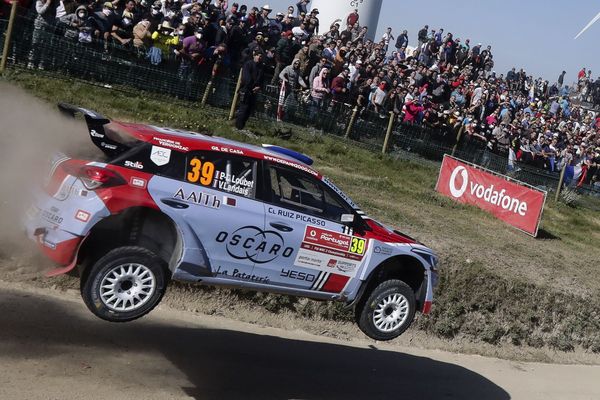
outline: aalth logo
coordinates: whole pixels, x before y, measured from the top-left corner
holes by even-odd
[[[450,177],[449,182],[449,188],[452,196],[456,198],[460,198],[464,194],[467,189],[468,183],[468,173],[465,167],[459,166],[454,169]],[[459,189],[456,184],[457,177],[460,173],[462,180],[462,184]]]
[[[291,247],[285,247],[285,243],[283,238],[279,233],[272,231],[264,231],[257,227],[251,226],[247,226],[238,229],[230,234],[224,231],[220,232],[215,239],[219,243],[225,243],[227,252],[232,258],[240,260],[247,259],[259,264],[271,262],[281,255],[283,258],[289,258],[295,250]]]

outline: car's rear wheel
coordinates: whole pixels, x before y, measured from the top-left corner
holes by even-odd
[[[81,295],[87,307],[98,317],[113,322],[125,322],[139,318],[151,311],[160,301],[165,292],[168,281],[167,269],[163,260],[147,249],[140,247],[129,246],[114,249],[101,258],[92,266],[90,271],[81,282]]]
[[[410,325],[413,321],[416,309],[416,304],[415,295],[412,289],[402,281],[398,280],[388,280],[379,284],[368,296],[367,300],[358,304],[356,311],[356,318],[359,328],[368,336],[373,339],[384,341],[394,339],[403,333]]]

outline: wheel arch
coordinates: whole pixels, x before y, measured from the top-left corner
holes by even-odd
[[[423,295],[425,291],[424,284],[426,281],[427,268],[418,258],[405,254],[390,257],[382,262],[370,272],[366,280],[362,284],[356,297],[350,306],[355,307],[367,298],[369,293],[379,284],[384,281],[392,279],[399,279],[408,285],[414,291],[417,304],[417,309],[421,310],[423,306]]]
[[[177,254],[182,251],[183,239],[175,222],[166,214],[158,210],[146,207],[131,207],[101,220],[90,229],[79,249],[76,261],[80,275],[84,280],[90,265],[113,248],[124,246],[138,246],[143,247],[151,251],[161,258],[169,269],[173,270],[172,266],[178,258]]]

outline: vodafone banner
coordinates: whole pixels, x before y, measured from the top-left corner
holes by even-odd
[[[534,188],[526,184],[505,176],[494,173],[445,154],[442,164],[436,188],[438,192],[463,203],[474,205],[489,212],[498,218],[515,227],[536,237],[547,193]]]

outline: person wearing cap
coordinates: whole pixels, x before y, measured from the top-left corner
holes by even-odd
[[[305,20],[306,30],[309,34],[311,36],[317,34],[318,36],[319,32],[319,25],[320,23],[318,18],[319,10],[315,8],[311,12],[307,17]]]
[[[244,129],[245,125],[255,108],[256,104],[256,97],[263,84],[264,76],[263,54],[261,50],[255,49],[252,55],[252,59],[244,63],[242,70],[242,77],[240,89],[240,103],[236,114],[235,127],[239,130]]]
[[[309,52],[309,44],[305,42],[302,42],[302,46],[294,58],[300,60],[300,76],[304,78],[308,76],[311,67],[310,63]]]
[[[165,59],[170,60],[174,59],[175,56],[171,49],[179,44],[179,37],[171,35],[174,30],[169,21],[164,21],[152,35],[153,47],[156,49],[160,50],[160,54],[154,54],[154,58],[153,64],[160,63]]]

